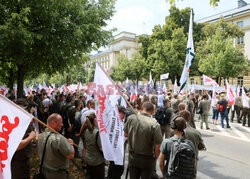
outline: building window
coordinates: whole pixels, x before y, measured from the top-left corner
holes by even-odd
[[[241,28],[243,28],[243,21],[239,21],[241,22],[237,22],[237,25]]]
[[[194,78],[191,78],[190,83],[193,84],[194,84]]]
[[[238,38],[238,44],[243,44],[244,42],[243,36],[239,37]],[[237,25],[241,28],[243,28],[243,21],[239,21],[241,22],[237,22]]]
[[[237,82],[238,86],[241,86],[242,88],[243,84],[243,77],[238,77]]]
[[[243,37],[238,37],[238,44],[243,44],[244,42]]]

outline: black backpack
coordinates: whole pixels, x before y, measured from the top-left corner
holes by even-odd
[[[166,106],[162,107],[161,107],[156,111],[155,116],[155,117],[157,121],[160,125],[166,125],[170,123],[170,120],[171,116],[168,116],[166,111],[168,107]]]
[[[171,150],[168,165],[168,173],[171,179],[172,178],[176,178],[193,179],[195,176],[195,152],[194,150],[188,142],[188,140],[184,138],[181,138],[176,141],[173,141],[173,143],[171,147]]]

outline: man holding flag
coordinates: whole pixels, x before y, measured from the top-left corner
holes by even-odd
[[[185,63],[180,80],[181,85],[179,91],[179,93],[183,90],[185,86],[188,82],[189,74],[192,63],[195,58],[194,50],[193,39],[193,25],[192,21],[193,21],[192,15],[192,11],[191,10],[190,16],[189,29],[188,40],[186,52],[186,58]]]

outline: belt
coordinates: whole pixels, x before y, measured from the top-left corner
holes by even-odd
[[[135,153],[134,151],[129,151],[130,154],[137,156],[149,158],[154,158],[154,155],[147,155]]]

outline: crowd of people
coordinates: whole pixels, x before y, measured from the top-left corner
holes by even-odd
[[[230,122],[234,122],[235,112],[236,114],[236,121],[244,126],[248,120],[248,127],[250,127],[250,108],[244,107],[242,103],[241,95],[236,97],[234,106],[229,105],[226,99],[225,94],[221,94],[216,97],[216,103],[212,105],[210,96],[206,92],[202,95],[198,93],[192,94],[185,96],[179,96],[170,91],[165,94],[157,95],[137,95],[134,101],[130,101],[130,105],[126,108],[123,106],[118,106],[120,117],[124,123],[124,134],[127,139],[124,145],[129,154],[128,161],[128,170],[131,179],[144,178],[159,178],[156,171],[156,162],[159,156],[160,162],[160,169],[164,178],[196,178],[197,170],[197,164],[199,151],[206,150],[201,134],[196,128],[195,119],[195,114],[199,113],[200,127],[202,130],[205,122],[205,129],[210,130],[208,120],[211,107],[213,111],[212,119],[215,126],[220,115],[221,119],[221,127],[224,127],[224,118],[226,121],[226,127],[230,128],[228,115],[231,110],[231,115]],[[34,132],[34,120],[26,132],[12,160],[12,178],[29,178],[30,172],[29,171],[30,167],[29,160],[31,156],[32,142],[36,138],[36,133],[40,133],[37,142],[37,148],[42,167],[40,172],[48,179],[65,178],[69,178],[69,159],[78,158],[82,159],[82,167],[87,169],[87,178],[99,179],[106,178],[116,179],[120,178],[124,172],[124,166],[117,165],[112,161],[107,161],[104,159],[95,110],[95,103],[93,96],[87,95],[83,92],[78,92],[66,94],[52,91],[51,96],[47,96],[46,90],[43,89],[38,93],[34,91],[29,96],[15,100],[14,93],[10,90],[6,96],[12,100],[49,126],[60,134],[55,133],[39,124],[39,131]],[[105,166],[109,167],[108,172],[105,177]],[[248,93],[248,102],[250,107],[250,93]]]

